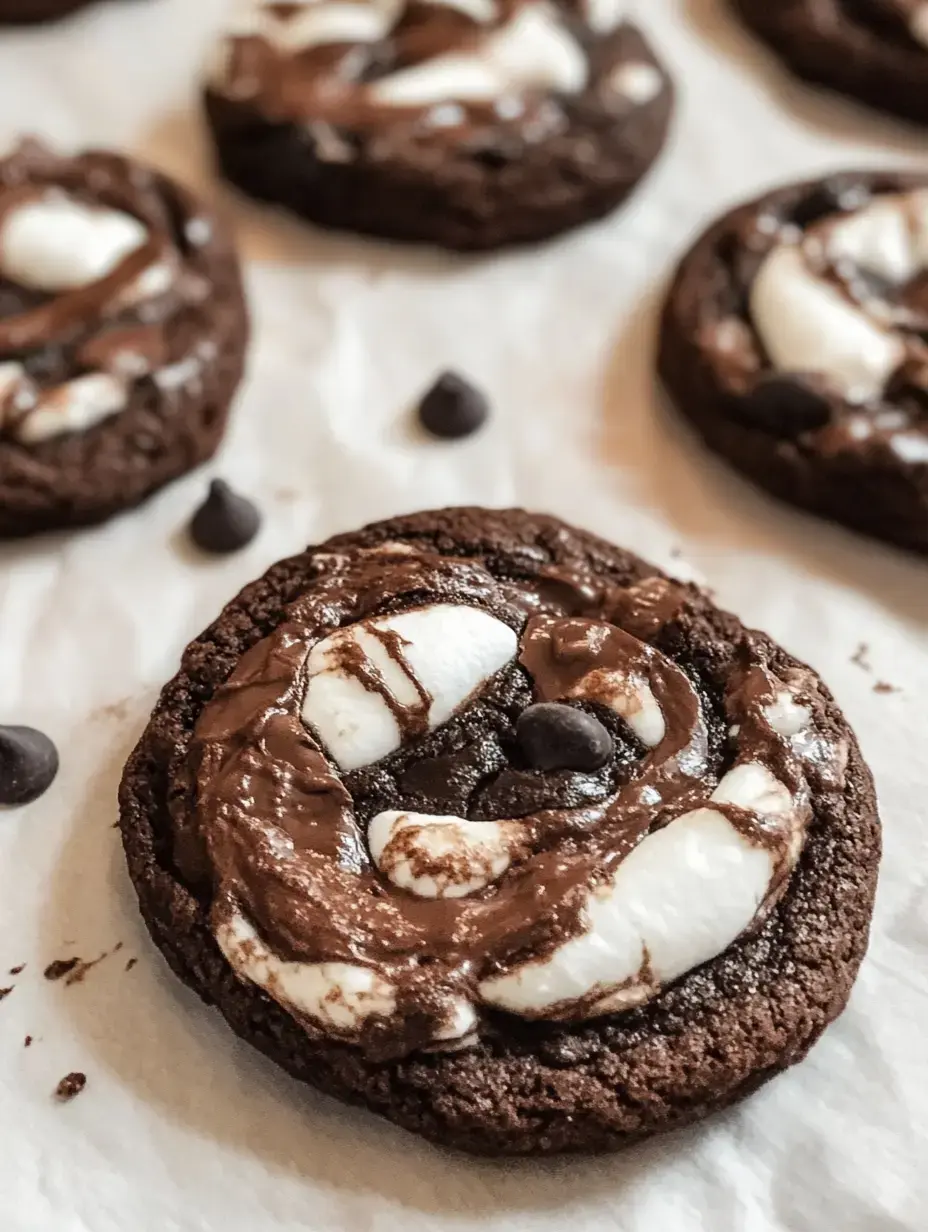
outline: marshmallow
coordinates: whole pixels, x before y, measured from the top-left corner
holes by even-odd
[[[900,459],[910,464],[921,464],[928,463],[928,434],[913,431],[894,435],[890,440],[890,447]]]
[[[350,669],[357,664],[387,692],[395,705],[416,714],[421,709],[429,731],[445,722],[480,686],[515,657],[519,639],[512,629],[482,610],[464,605],[436,604],[427,607],[362,622],[337,631],[313,646],[307,661],[308,681],[302,711],[303,721],[312,728],[338,765],[346,772],[373,763],[399,748],[403,739],[399,721],[383,696]],[[395,658],[377,634],[387,635],[394,648]]]
[[[215,929],[216,939],[224,955],[239,976],[265,989],[274,999],[295,1011],[312,1019],[325,1028],[340,1033],[353,1033],[370,1017],[390,1017],[396,1010],[396,996],[392,985],[369,968],[340,962],[314,963],[291,962],[280,959],[266,946],[251,923],[236,910]]]
[[[530,5],[519,9],[514,17],[497,31],[485,38],[473,51],[447,53],[379,79],[368,87],[368,96],[376,102],[397,106],[419,106],[448,100],[473,101],[491,101],[508,92],[542,88],[572,94],[583,89],[589,79],[586,55],[552,10],[542,5]]]
[[[33,407],[15,422],[13,432],[18,440],[26,444],[32,444],[65,434],[84,430],[122,410],[126,403],[127,387],[124,379],[108,373],[90,373],[39,393]]]
[[[489,24],[497,18],[498,12],[496,0],[431,0],[431,3],[453,9],[469,17],[478,24]]]
[[[50,191],[37,200],[31,200],[9,210],[0,222],[0,273],[23,287],[53,293],[81,288],[102,279],[113,272],[127,256],[145,244],[148,232],[138,219],[119,211],[86,205],[59,192]]]
[[[905,345],[901,337],[881,328],[837,289],[809,269],[799,245],[784,244],[774,248],[761,265],[750,292],[751,316],[775,368],[790,372],[820,372],[826,374],[850,401],[861,402],[880,396],[889,376],[905,358]]]
[[[922,3],[917,6],[910,19],[909,29],[914,39],[928,48],[928,3]]]
[[[763,713],[770,726],[780,735],[786,738],[790,738],[798,734],[811,721],[811,711],[809,707],[796,702],[792,694],[787,690],[777,691],[774,702],[763,708]]]
[[[716,803],[729,804],[752,811],[765,818],[787,818],[794,810],[794,800],[788,788],[774,776],[767,767],[757,762],[745,762],[737,765],[724,776],[712,794],[711,800]]]
[[[259,37],[284,53],[297,53],[315,46],[334,43],[363,43],[379,41],[389,33],[402,8],[402,0],[329,0],[329,2],[303,4],[298,10],[284,16],[276,6],[261,2],[249,4],[232,24],[228,32],[233,37]]]
[[[509,866],[521,826],[515,822],[474,822],[451,816],[437,816],[407,812],[387,811],[374,816],[368,830],[368,844],[373,859],[379,870],[398,887],[423,898],[459,898],[481,889],[501,875]]]
[[[548,1017],[560,1007],[598,995],[592,1009],[594,1013],[612,1012],[642,1002],[666,984],[721,953],[750,926],[769,893],[776,869],[774,856],[767,846],[752,842],[718,810],[705,807],[689,812],[647,837],[627,856],[607,883],[589,895],[584,910],[585,932],[560,946],[544,960],[527,962],[479,984],[479,993],[487,1004],[529,1017]]]
[[[623,675],[617,672],[596,671],[571,693],[574,697],[588,694],[593,699],[603,701],[626,721],[641,741],[649,748],[655,748],[661,743],[666,732],[666,725],[662,710],[649,685],[635,674]],[[589,685],[595,680],[596,689],[589,693]],[[608,695],[603,695],[603,690],[609,690]]]
[[[592,31],[597,34],[602,35],[610,33],[619,27],[626,20],[627,0],[584,0],[583,9],[587,23]]]
[[[869,305],[857,305],[833,283],[811,270],[807,257],[819,244],[830,267],[840,274],[842,266],[848,264],[900,286],[928,267],[928,189],[879,197],[850,214],[829,220],[800,242],[782,242],[769,253],[756,276],[750,295],[751,316],[774,366],[783,371],[825,373],[851,402],[865,402],[880,396],[890,375],[905,360],[906,346],[902,335],[891,330],[891,321],[899,314],[875,295]]]
[[[610,75],[609,84],[615,92],[622,95],[635,105],[642,106],[650,102],[661,93],[664,83],[663,75],[652,65],[638,62],[621,63]]]

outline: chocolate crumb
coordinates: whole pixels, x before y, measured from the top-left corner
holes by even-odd
[[[24,1041],[24,1047],[28,1048],[32,1045],[33,1041],[33,1035],[26,1035]]]
[[[87,1079],[85,1074],[81,1072],[71,1072],[59,1081],[55,1090],[55,1096],[62,1102],[70,1101],[83,1091],[86,1085]]]
[[[891,694],[901,692],[900,688],[882,680],[878,680],[873,687],[873,692],[880,694]]]
[[[71,957],[73,958],[55,960],[47,966],[44,972],[44,977],[48,980],[53,981],[57,981],[70,974],[82,961],[79,957]]]
[[[0,988],[0,1002],[4,999],[14,990],[13,987],[8,987],[4,988]]]
[[[13,967],[9,971],[9,975],[15,976],[21,974],[27,964],[23,963]]]
[[[128,972],[138,963],[138,959],[134,957],[128,960],[124,969]]]
[[[865,671],[872,671],[872,666],[869,660],[869,643],[861,642],[858,646],[855,652],[851,657],[850,662],[861,668]]]

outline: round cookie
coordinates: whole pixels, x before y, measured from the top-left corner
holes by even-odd
[[[792,72],[809,82],[830,88],[886,112],[924,124],[928,123],[928,91],[924,88],[928,69],[928,3],[924,0],[775,0],[731,0],[742,20],[767,42]]]
[[[669,290],[663,316],[659,360],[660,375],[678,406],[710,445],[758,484],[787,501],[864,532],[922,553],[928,551],[928,216],[928,177],[863,171],[781,188],[733,211],[709,228],[685,257]]]
[[[240,594],[186,651],[124,772],[120,793],[122,837],[148,930],[177,975],[224,1015],[232,1029],[296,1077],[441,1143],[491,1155],[607,1150],[692,1121],[739,1099],[800,1058],[843,1008],[867,944],[880,844],[873,784],[851,731],[821,680],[764,636],[746,629],[695,587],[671,581],[632,554],[544,515],[464,508],[400,517],[330,541],[276,565]],[[519,719],[540,705],[556,725],[576,715],[560,757]]]
[[[31,139],[0,161],[0,539],[98,522],[134,505],[212,455],[223,435],[231,399],[242,376],[248,324],[238,263],[229,235],[213,214],[168,178],[112,153],[97,151],[61,158]]]
[[[0,24],[37,24],[56,20],[69,15],[79,9],[87,6],[95,0],[0,0]]]
[[[608,213],[628,195],[651,165],[663,145],[672,109],[671,82],[636,28],[625,20],[623,0],[362,0],[346,4],[325,2],[286,5],[257,2],[223,42],[207,86],[206,109],[224,175],[253,197],[276,203],[315,223],[397,240],[426,242],[466,251],[541,240]]]

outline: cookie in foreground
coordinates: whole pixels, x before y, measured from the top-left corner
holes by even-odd
[[[98,522],[132,506],[212,455],[222,437],[231,401],[243,371],[248,325],[238,263],[229,235],[212,212],[163,175],[106,150],[65,157],[30,139],[0,161],[0,539]]]
[[[661,377],[679,409],[692,421],[707,443],[757,483],[785,500],[856,529],[919,552],[928,550],[928,178],[887,172],[855,172],[783,187],[734,210],[705,231],[682,261],[668,295],[663,316],[659,363]]]
[[[183,656],[123,774],[121,833],[144,920],[174,972],[224,1015],[232,1029],[296,1077],[438,1142],[483,1154],[523,1154],[614,1149],[730,1105],[800,1058],[844,1007],[867,943],[881,841],[872,781],[850,728],[821,680],[762,634],[749,631],[696,588],[671,581],[638,557],[545,515],[463,508],[397,518],[336,538],[276,565],[239,595]],[[551,736],[567,733],[554,758]]]
[[[671,82],[636,27],[626,21],[624,0],[382,0],[378,2],[274,4],[258,1],[238,20],[220,46],[206,87],[206,109],[224,175],[250,195],[278,204],[315,223],[398,240],[428,242],[454,249],[483,249],[543,239],[608,213],[630,193],[656,158],[664,142],[672,108]]]
[[[923,124],[928,124],[928,93],[924,87],[928,68],[928,6],[919,0],[731,0],[741,19],[772,48],[785,65],[798,77],[846,95],[875,108]]]

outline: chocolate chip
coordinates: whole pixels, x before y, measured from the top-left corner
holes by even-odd
[[[86,1075],[81,1072],[72,1072],[60,1080],[55,1089],[55,1095],[61,1102],[67,1102],[74,1098],[84,1090],[87,1080]]]
[[[434,436],[446,439],[454,439],[470,435],[483,425],[488,415],[488,403],[484,394],[456,373],[448,371],[442,374],[420,402],[418,413],[422,426]]]
[[[59,761],[57,749],[49,738],[37,730],[22,726],[0,727],[0,805],[20,805],[28,803],[42,795],[52,783],[58,771]]]
[[[555,703],[539,703],[530,706],[520,715],[516,727],[516,738],[527,761],[534,769],[549,771],[564,769],[583,771],[593,771],[603,766],[613,751],[612,736],[596,717],[572,706]]]
[[[750,425],[779,436],[790,437],[822,427],[829,421],[833,409],[826,395],[816,387],[816,377],[802,374],[770,374],[760,378],[749,392],[738,400],[738,417]]]
[[[237,494],[222,480],[214,480],[210,485],[207,499],[196,512],[190,524],[190,534],[195,544],[204,551],[214,554],[225,554],[239,550],[252,541],[260,528],[261,518],[256,506],[247,499]]]

